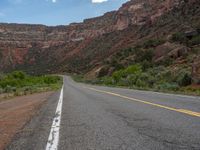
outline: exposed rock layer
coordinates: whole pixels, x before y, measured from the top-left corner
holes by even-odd
[[[64,71],[79,72],[86,72],[99,65],[102,60],[103,59],[108,57],[119,50],[125,48],[143,40],[153,37],[166,36],[175,30],[173,25],[171,29],[166,23],[173,24],[172,20],[167,21],[163,19],[159,20],[163,15],[174,10],[179,9],[180,5],[190,6],[199,4],[198,0],[187,0],[187,2],[183,0],[131,0],[123,5],[119,10],[107,13],[103,16],[85,20],[81,23],[73,23],[67,26],[48,27],[43,25],[10,24],[0,24],[0,71],[8,71],[16,69],[21,69],[31,73],[51,73]],[[190,29],[192,27],[188,26],[180,27],[180,29],[186,28]],[[168,28],[170,32],[166,30],[163,29]],[[161,24],[159,28],[159,23]]]

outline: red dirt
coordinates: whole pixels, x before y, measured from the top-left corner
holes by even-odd
[[[53,92],[47,92],[45,93],[34,94],[32,95],[19,97],[13,98],[9,100],[2,102],[0,102],[0,150],[3,150],[6,146],[9,143],[16,133],[20,131],[23,127],[37,111],[39,108],[52,93]]]

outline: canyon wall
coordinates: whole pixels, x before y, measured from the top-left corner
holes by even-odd
[[[85,20],[81,23],[75,23],[65,26],[60,26],[50,27],[42,25],[14,24],[6,24],[4,23],[0,24],[0,68],[1,72],[6,72],[17,69],[24,70],[31,73],[53,73],[66,71],[69,72],[86,72],[97,65],[106,57],[108,57],[118,50],[139,41],[141,37],[146,36],[141,30],[143,27],[146,30],[156,23],[157,19],[168,12],[186,3],[186,5],[192,5],[197,1],[195,0],[171,0],[132,0],[122,5],[122,6],[119,10],[106,13],[102,16]]]

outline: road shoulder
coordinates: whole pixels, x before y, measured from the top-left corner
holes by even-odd
[[[0,149],[5,149],[8,144],[11,145],[13,144],[9,144],[19,139],[19,135],[25,130],[27,126],[32,120],[32,118],[35,118],[40,113],[41,109],[48,101],[47,100],[56,92],[43,92],[45,93],[40,93],[26,96],[16,97],[9,100],[4,101],[0,103]],[[17,147],[13,149],[19,149]]]

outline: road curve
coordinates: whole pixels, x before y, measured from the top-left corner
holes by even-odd
[[[58,150],[169,150],[200,150],[200,97],[185,96],[133,90],[128,89],[104,87],[100,86],[93,86],[74,82],[70,77],[64,77],[63,101],[61,122],[59,131],[60,131],[59,137]],[[60,93],[56,93],[46,102],[40,111],[15,138],[7,148],[9,150],[45,150],[49,134],[56,109]]]

